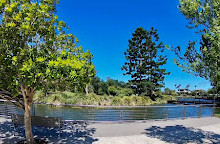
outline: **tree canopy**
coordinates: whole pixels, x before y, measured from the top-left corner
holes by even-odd
[[[55,6],[53,0],[48,0],[36,1],[25,0],[21,1],[1,1],[0,5],[1,11],[0,40],[0,63],[1,61],[0,70],[0,83],[1,89],[8,91],[15,95],[21,92],[21,86],[34,89],[34,90],[46,88],[49,83],[56,84],[64,83],[73,84],[79,84],[83,85],[84,82],[88,82],[87,78],[94,75],[94,67],[91,62],[92,56],[89,51],[83,52],[83,48],[75,44],[79,41],[74,35],[66,33],[67,27],[63,21],[58,21],[58,18],[55,14]]]
[[[185,71],[194,75],[202,77],[210,80],[212,85],[216,91],[220,92],[220,4],[219,0],[179,0],[180,4],[179,8],[181,12],[189,21],[188,29],[195,29],[197,33],[200,38],[200,42],[193,41],[189,41],[188,47],[184,53],[180,53],[183,52],[179,46],[174,49],[179,59],[175,59],[175,63],[179,66]]]
[[[122,68],[122,70],[123,70],[127,71],[123,74],[127,75],[131,75],[132,80],[129,81],[136,94],[141,95],[141,94],[148,95],[152,98],[153,94],[153,91],[157,91],[160,88],[164,86],[163,79],[164,81],[164,76],[168,74],[165,69],[159,67],[165,64],[166,64],[167,58],[161,54],[164,50],[164,46],[162,42],[159,42],[159,38],[157,32],[157,31],[152,28],[148,31],[147,31],[141,27],[136,29],[134,33],[131,35],[133,35],[132,39],[129,40],[129,47],[125,53],[124,53],[127,60]]]
[[[0,96],[5,99],[10,100],[16,100],[16,105],[25,111],[25,118],[26,136],[27,140],[33,142],[33,138],[31,133],[30,116],[30,109],[34,94],[36,90],[48,88],[48,85],[60,85],[67,87],[70,85],[79,85],[83,86],[91,81],[90,77],[93,77],[95,73],[94,66],[91,61],[92,57],[93,57],[89,51],[84,52],[81,46],[77,46],[78,39],[73,35],[67,32],[68,28],[64,22],[59,20],[57,15],[55,14],[56,10],[56,2],[53,0],[0,0],[0,74],[0,90],[1,88]],[[17,97],[20,92],[24,97]]]
[[[133,94],[133,90],[130,88],[129,84],[122,81],[115,80],[110,78],[108,78],[106,82],[97,77],[94,77],[91,82],[91,88],[94,93],[98,95],[108,95],[117,96],[115,95],[120,96],[129,96]]]

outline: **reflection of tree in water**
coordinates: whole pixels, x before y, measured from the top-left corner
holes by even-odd
[[[149,107],[147,108],[133,108],[125,109],[121,110],[123,111],[123,120],[139,120],[156,119],[163,119],[164,117],[164,113],[165,115],[166,108],[158,107],[154,107],[154,108]]]
[[[167,109],[166,107],[156,107],[134,108],[87,108],[79,108],[67,106],[61,106],[41,105],[35,105],[35,114],[39,116],[60,117],[65,120],[86,120],[107,121],[116,121],[120,120],[120,115],[122,111],[122,120],[137,120],[158,119],[164,119]],[[174,105],[161,105],[164,106],[172,106],[168,108],[168,118],[181,118],[183,115],[184,107],[180,106],[181,107],[171,107]],[[186,117],[194,117],[198,116],[199,108],[197,107],[187,107],[186,110]],[[201,113],[202,116],[211,116],[212,112],[212,108],[203,107]],[[220,111],[218,108],[218,112],[220,115]]]
[[[39,116],[45,116],[58,117],[62,116],[62,111],[63,107],[62,106],[48,105],[35,105],[34,108],[35,114]]]
[[[120,111],[123,109],[115,108],[95,108],[94,111],[94,120],[103,121],[116,121],[120,120]]]
[[[58,117],[62,117],[62,119],[68,120],[66,119],[73,120],[85,120],[90,119],[87,117],[93,113],[94,112],[90,110],[92,109],[86,108],[78,108],[67,106],[62,106],[46,105],[35,105],[35,111],[36,115],[41,116],[45,116]]]
[[[220,115],[220,108],[215,108],[215,114]]]
[[[147,119],[164,119],[165,118],[166,108],[162,107],[156,107],[154,108],[147,108]]]

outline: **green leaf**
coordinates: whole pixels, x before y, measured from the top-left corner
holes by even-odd
[[[17,62],[17,57],[15,56],[11,59],[15,62]]]
[[[35,60],[38,62],[43,62],[45,59],[43,57],[39,57]]]

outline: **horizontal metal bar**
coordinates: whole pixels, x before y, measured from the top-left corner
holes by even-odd
[[[95,114],[91,114],[85,113],[86,114],[79,114],[81,115],[89,116],[90,115],[98,116],[101,115],[112,115],[110,116],[115,115],[120,115],[120,113],[116,113],[112,114],[114,113],[110,114],[100,113]],[[146,115],[146,113],[123,113],[122,111],[122,115]],[[149,113],[149,111],[147,115],[152,115],[150,114],[155,115],[159,113]],[[71,116],[78,115],[80,115],[78,114],[71,114]],[[162,114],[162,113],[161,112],[161,114]]]
[[[174,107],[172,108],[181,107],[197,107],[204,106],[202,107],[207,106],[213,106],[213,104],[197,105],[184,105],[168,106],[108,106],[92,105],[83,105],[67,104],[58,104],[42,103],[34,103],[37,104],[49,105],[60,106],[65,106],[80,107],[85,107],[86,109],[86,107],[90,108],[88,107],[97,108],[170,108]],[[0,100],[1,101],[6,101],[4,100]]]
[[[114,116],[105,115],[101,116],[93,116],[97,118],[100,117],[120,117],[120,115]]]
[[[34,103],[37,104],[51,105],[60,106],[65,106],[80,107],[85,107],[86,109],[86,107],[90,108],[88,107],[99,108],[154,108],[169,107],[199,107],[203,105],[185,105],[169,106],[108,106],[92,105],[83,105],[67,104],[59,104],[43,103]],[[208,106],[209,105],[214,105],[212,104],[204,104]]]

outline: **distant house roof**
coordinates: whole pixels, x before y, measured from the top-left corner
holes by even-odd
[[[200,89],[196,89],[193,91],[204,91],[206,90]]]
[[[188,89],[178,89],[177,93],[190,93],[192,92]]]
[[[178,91],[191,91],[188,89],[178,89]]]

